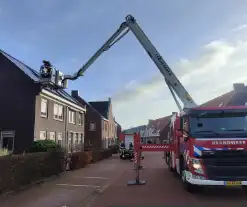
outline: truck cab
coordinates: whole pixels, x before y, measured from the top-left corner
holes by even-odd
[[[175,147],[173,162],[173,166],[181,176],[183,183],[187,190],[192,190],[199,186],[247,186],[247,107],[243,106],[238,107],[194,108],[188,110],[178,118],[178,116],[171,124],[170,136],[169,140],[174,143]]]

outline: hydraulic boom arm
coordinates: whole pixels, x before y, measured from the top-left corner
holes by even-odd
[[[123,22],[119,28],[107,41],[86,63],[86,64],[81,67],[78,72],[73,75],[66,75],[63,80],[69,79],[70,80],[74,80],[83,75],[86,70],[101,54],[107,50],[118,41],[131,30],[140,43],[153,61],[156,65],[164,77],[167,84],[175,100],[175,101],[181,111],[181,106],[177,100],[175,94],[177,95],[179,99],[183,102],[185,108],[192,108],[197,107],[197,105],[175,75],[170,68],[156,49],[145,34],[137,23],[134,17],[130,15],[128,15],[125,22]],[[175,93],[174,95],[173,90]]]

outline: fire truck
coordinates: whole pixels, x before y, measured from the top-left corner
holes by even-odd
[[[183,186],[190,192],[196,192],[201,186],[241,186],[246,190],[247,180],[247,130],[246,126],[247,120],[247,108],[244,106],[229,106],[227,107],[222,107],[208,108],[200,107],[192,108],[180,113],[174,113],[171,119],[168,139],[168,143],[174,145],[174,150],[167,151],[165,157],[170,171],[178,173],[180,175]]]
[[[125,20],[116,31],[94,55],[73,75],[64,75],[59,71],[55,69],[46,71],[46,67],[51,67],[50,63],[41,67],[41,81],[46,88],[51,86],[58,88],[67,88],[67,80],[75,80],[81,76],[99,56],[110,48],[130,31],[134,34],[137,39],[162,74],[167,85],[179,109],[180,113],[173,113],[170,123],[170,130],[168,138],[168,144],[162,147],[166,154],[166,160],[171,171],[178,173],[182,183],[186,190],[190,192],[196,192],[200,186],[242,186],[244,189],[247,185],[247,106],[232,106],[226,107],[204,108],[198,106],[154,46],[140,27],[133,16],[128,15]],[[54,71],[56,75],[46,75],[47,71],[50,72]],[[182,108],[178,100],[178,98],[183,104]],[[152,146],[145,147],[150,151]]]

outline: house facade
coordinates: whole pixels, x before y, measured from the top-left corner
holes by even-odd
[[[46,88],[40,83],[40,77],[39,73],[8,54],[0,50],[0,88],[1,86],[0,95],[1,99],[0,104],[0,148],[8,148],[9,151],[13,151],[17,153],[27,150],[34,140],[45,139],[50,139],[54,140],[69,150],[79,149],[83,149],[84,129],[84,122],[86,109],[87,108],[80,103],[66,92],[60,89]]]
[[[163,138],[160,133],[165,128],[169,121],[169,118],[171,116],[165,117],[153,120],[149,120],[147,125],[143,125],[131,128],[123,131],[126,133],[140,133],[141,138],[143,143],[150,143],[157,144],[162,143],[163,139]]]
[[[111,98],[107,101],[103,101],[87,102],[81,97],[79,96],[79,92],[77,91],[72,91],[72,97],[74,98],[81,103],[81,104],[86,105],[87,111],[86,115],[85,116],[85,148],[90,148],[92,147],[97,149],[102,148],[108,148],[108,146],[115,144],[117,136],[117,126],[118,126],[113,116]]]
[[[122,132],[122,128],[120,124],[116,122],[117,126],[117,139],[119,140],[120,137]]]
[[[111,97],[110,99],[109,97],[108,101],[99,101],[89,102],[89,104],[101,114],[104,118],[102,122],[102,146],[103,148],[107,148],[115,143],[117,139],[117,125],[116,123],[113,114]]]

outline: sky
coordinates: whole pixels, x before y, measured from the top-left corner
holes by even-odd
[[[74,74],[104,43],[118,28],[128,14],[132,14],[151,41],[177,76],[196,102],[200,104],[231,90],[233,83],[240,82],[247,83],[247,1],[237,0],[207,0],[182,0],[155,0],[151,1],[135,0],[110,0],[106,1],[94,0],[74,0],[70,2],[63,0],[44,0],[40,1],[26,0],[0,0],[0,29],[1,49],[38,71],[43,59],[48,60],[65,74]],[[69,90],[79,90],[80,95],[87,101],[104,101],[111,97],[114,115],[117,121],[125,128],[146,124],[148,120],[167,116],[178,109],[170,93],[160,72],[133,35],[130,33],[119,42],[97,59],[95,63],[85,72],[84,76],[74,81],[69,82]]]

